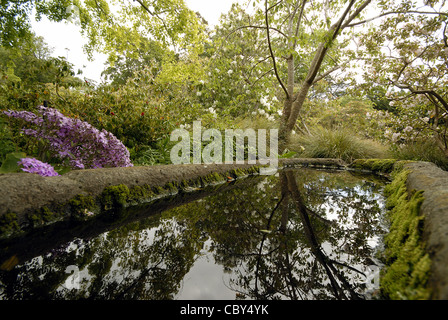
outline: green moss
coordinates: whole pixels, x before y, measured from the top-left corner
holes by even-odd
[[[76,219],[84,219],[95,215],[98,211],[95,199],[91,196],[79,194],[79,195],[69,201],[68,204],[71,210],[72,216]]]
[[[6,213],[0,217],[0,238],[7,236],[11,234],[20,230],[20,228],[18,222],[17,215],[12,212],[8,212]]]
[[[129,201],[135,203],[140,203],[147,200],[152,198],[156,195],[152,187],[146,184],[142,186],[136,186],[132,187],[129,191]]]
[[[430,291],[428,283],[431,262],[429,256],[426,252],[422,236],[424,218],[420,213],[420,207],[424,200],[423,191],[409,193],[406,187],[406,182],[409,172],[406,170],[398,170],[393,172],[393,180],[385,189],[385,194],[387,198],[386,205],[390,222],[391,223],[389,232],[385,239],[385,248],[384,257],[386,266],[381,278],[381,288],[382,292],[387,298],[394,299],[429,299],[430,295]]]
[[[114,208],[124,208],[128,201],[131,193],[129,189],[126,185],[120,184],[121,185],[106,187],[101,194],[101,200],[100,200],[104,210],[108,211]]]
[[[61,210],[51,210],[46,206],[45,206],[37,210],[33,213],[27,215],[28,220],[31,225],[31,226],[36,227],[45,225],[52,222],[58,221],[62,219],[65,213]]]
[[[173,183],[169,183],[166,185],[166,189],[171,193],[177,193],[178,191],[179,186],[178,185],[176,182],[171,182]]]
[[[363,170],[367,170],[382,173],[391,173],[393,170],[394,166],[397,161],[396,159],[360,159],[353,161],[353,162],[350,166],[351,168]]]
[[[241,177],[247,175],[245,171],[240,169],[235,169],[230,172],[231,176],[232,175],[236,178]]]
[[[226,177],[218,173],[214,172],[204,177],[201,177],[200,180],[201,186],[204,187],[208,185],[221,182],[226,181]]]

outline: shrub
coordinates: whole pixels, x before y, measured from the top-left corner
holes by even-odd
[[[38,106],[39,115],[29,111],[3,111],[6,115],[23,120],[34,126],[22,130],[27,135],[32,136],[45,142],[48,149],[57,157],[68,162],[73,169],[95,168],[108,167],[123,167],[132,166],[129,155],[128,149],[112,134],[105,130],[99,130],[95,128],[88,123],[77,119],[68,118],[55,109]]]

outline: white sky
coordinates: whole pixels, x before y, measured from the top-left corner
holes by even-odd
[[[101,54],[94,54],[94,62],[88,62],[86,53],[84,54],[82,47],[86,42],[80,34],[79,27],[73,24],[50,22],[45,16],[41,21],[37,22],[32,18],[31,21],[34,32],[39,36],[43,36],[48,45],[54,49],[53,56],[63,56],[68,58],[68,61],[75,65],[75,72],[80,68],[83,72],[82,77],[94,80],[100,82],[106,56]],[[200,13],[208,22],[212,26],[217,24],[222,13],[226,13],[230,10],[232,3],[237,2],[243,3],[243,0],[184,0],[189,8]]]

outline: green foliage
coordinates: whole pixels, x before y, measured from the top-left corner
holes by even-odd
[[[11,131],[9,127],[2,117],[1,119],[0,117],[0,165],[4,162],[6,155],[15,151],[16,147],[13,140],[13,136]]]
[[[384,87],[380,86],[376,86],[372,87],[370,85],[366,91],[367,96],[370,101],[372,101],[373,105],[376,110],[386,111],[394,113],[396,112],[396,107],[390,104],[390,99],[386,98],[387,91]]]
[[[153,74],[160,72],[163,64],[175,60],[174,52],[164,47],[156,41],[146,39],[142,37],[139,42],[140,44],[132,56],[122,55],[118,55],[115,61],[109,62],[109,66],[101,73],[107,80],[111,80],[111,84],[114,86],[118,86],[125,85],[128,79],[133,78],[136,73],[148,66],[157,69]]]
[[[373,104],[368,100],[354,96],[348,95],[336,98],[323,100],[317,98],[310,100],[305,103],[301,120],[298,125],[301,132],[307,132],[308,128],[319,126],[326,128],[335,130],[344,129],[349,129],[357,133],[361,137],[377,140],[380,136],[380,130],[382,130],[383,123],[380,122],[378,117],[374,117],[375,111]],[[328,85],[324,85],[322,89],[327,90]]]
[[[109,64],[104,73],[113,83],[95,86],[76,77],[72,65],[62,58],[50,58],[51,52],[41,38],[29,34],[14,45],[3,45],[0,49],[0,108],[31,110],[45,100],[66,115],[80,118],[98,128],[110,131],[127,146],[135,163],[143,165],[169,163],[169,135],[176,127],[189,128],[194,120],[201,120],[204,128],[279,128],[285,95],[274,73],[264,21],[263,1],[255,2],[252,13],[235,3],[214,30],[206,29],[205,22],[187,8],[183,0],[161,0],[136,2],[116,1],[113,8],[105,0],[72,3],[78,7],[81,30],[88,39],[87,51],[90,55],[94,49],[109,54]],[[312,6],[306,3],[301,24],[295,33],[301,6],[290,1],[268,3],[271,7],[268,16],[271,44],[280,78],[300,85],[310,69],[314,53],[323,40],[329,50],[317,72],[320,80],[312,85],[294,130],[303,135],[293,134],[288,156],[301,152],[306,143],[305,156],[340,156],[347,160],[359,157],[383,157],[383,148],[370,140],[390,144],[398,157],[405,159],[418,157],[405,154],[407,149],[418,148],[415,138],[431,138],[435,136],[446,145],[446,124],[430,127],[425,119],[434,108],[431,101],[391,90],[383,71],[395,72],[405,67],[413,72],[399,74],[407,79],[427,84],[434,83],[444,98],[444,76],[428,75],[426,82],[420,77],[426,73],[415,67],[413,58],[444,69],[443,52],[436,34],[446,20],[445,14],[426,17],[392,15],[385,25],[355,34],[347,27],[338,39],[329,42],[329,28],[334,21],[332,14],[347,5],[342,2],[317,1]],[[64,1],[57,4],[49,1],[24,1],[10,6],[2,5],[6,30],[18,21],[28,21],[30,10],[36,8],[38,18],[45,15],[55,22],[70,18],[78,19],[66,10],[71,3]],[[362,45],[357,52],[371,72],[362,97],[352,86],[353,78],[347,69],[344,76],[332,77],[327,71],[345,67],[355,53],[347,47],[349,37],[360,37]],[[32,156],[40,152],[38,141],[26,141],[15,124],[0,124],[1,158],[13,151],[23,151]],[[319,139],[319,127],[344,132],[348,128],[360,138],[353,137],[350,145],[349,133],[338,135],[328,133],[334,147]],[[404,61],[382,56],[375,43],[392,43]],[[408,33],[427,40],[420,51],[415,41],[406,42]],[[429,159],[443,166],[445,161],[432,147]],[[407,26],[395,40],[393,21],[397,21]],[[288,77],[289,58],[294,58],[292,78]],[[429,30],[423,31],[417,23],[424,23]],[[403,11],[410,8],[395,4]],[[311,145],[324,147],[314,151]],[[371,153],[377,146],[381,153]],[[24,24],[21,32],[30,28]],[[406,143],[409,148],[397,148]]]
[[[444,1],[427,1],[424,8],[414,8],[412,3],[408,1],[399,1],[389,2],[385,1],[378,8],[384,12],[396,11],[401,14],[386,15],[377,23],[372,25],[366,33],[361,34],[359,45],[364,49],[357,51],[360,57],[365,59],[365,67],[363,75],[367,86],[374,84],[374,88],[378,88],[393,108],[394,115],[389,115],[396,120],[391,122],[389,135],[393,143],[397,143],[412,145],[415,138],[436,140],[439,148],[448,156],[448,142],[446,114],[448,104],[447,95],[448,74],[447,51],[446,25],[448,20],[444,6]],[[437,121],[433,123],[428,121],[430,117]],[[387,52],[378,48],[388,48]],[[422,14],[429,11],[433,14]],[[404,132],[405,127],[410,129]],[[415,14],[418,10],[421,14]]]
[[[0,173],[7,173],[20,172],[18,163],[22,158],[26,158],[27,157],[25,153],[21,152],[16,152],[12,153],[8,153],[5,157],[0,168]]]
[[[18,45],[32,37],[31,27],[29,22],[29,18],[33,9],[36,9],[36,18],[39,19],[44,15],[54,21],[60,21],[67,18],[70,15],[66,12],[66,8],[71,4],[69,0],[57,1],[42,0],[42,1],[28,0],[22,1],[0,1],[0,46],[10,47],[14,47]]]
[[[152,147],[147,145],[146,150],[144,146],[139,149],[143,150],[134,155],[135,160],[133,165],[146,165],[167,164],[171,164],[170,156],[171,148],[175,143],[170,142],[169,137],[165,138],[160,140]]]

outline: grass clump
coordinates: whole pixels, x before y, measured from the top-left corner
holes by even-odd
[[[432,140],[415,140],[413,142],[393,147],[393,154],[395,158],[405,160],[424,161],[431,162],[435,164],[444,170],[448,170],[448,158],[443,152],[440,148],[438,148]]]
[[[298,151],[301,157],[308,158],[334,158],[341,159],[347,162],[351,162],[356,159],[361,159],[384,158],[388,155],[385,147],[375,141],[361,138],[350,131],[342,128],[338,129],[315,128],[310,134],[299,137],[291,148],[291,150]],[[302,146],[297,146],[298,141]]]

